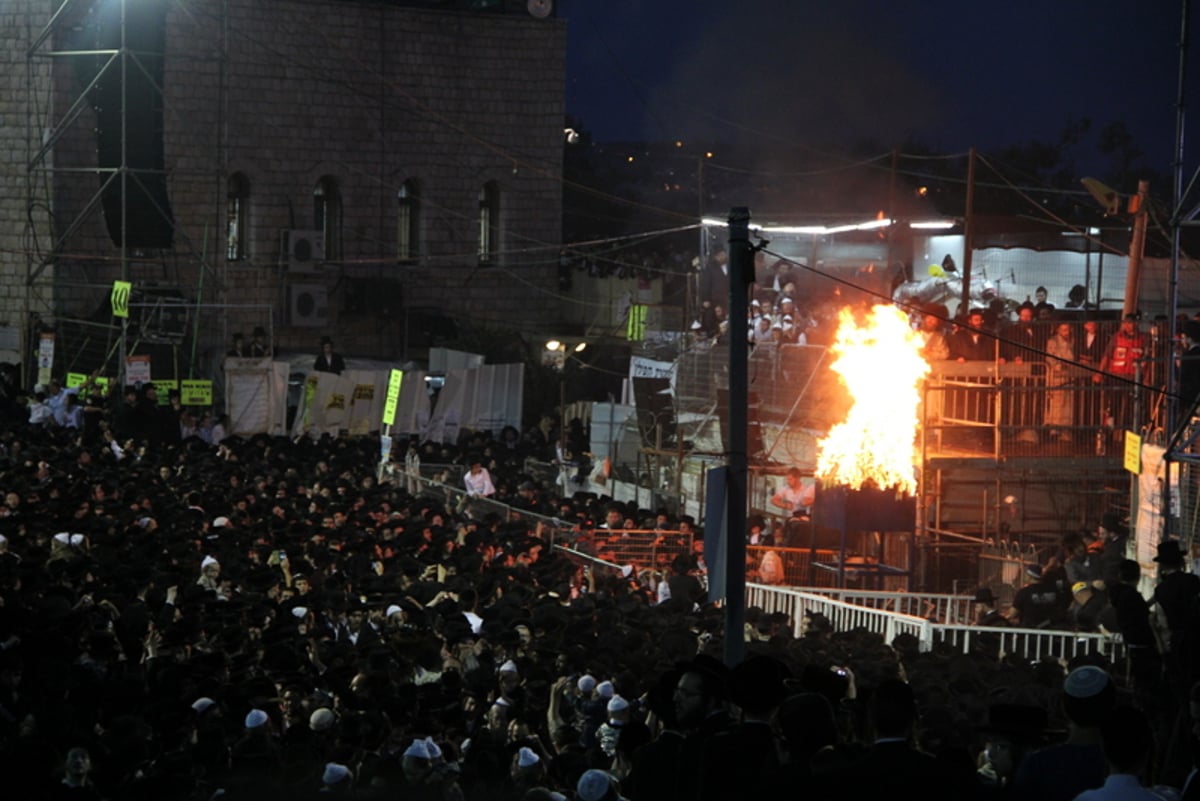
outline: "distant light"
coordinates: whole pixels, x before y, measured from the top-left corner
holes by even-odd
[[[587,347],[587,342],[582,341],[576,345],[573,349],[575,353],[580,353],[584,351]]]
[[[914,222],[909,224],[909,228],[923,230],[944,230],[952,228],[957,224],[953,221],[944,221],[932,221]]]
[[[627,162],[629,163],[633,163],[635,161],[635,157],[633,156],[628,156],[627,158]]]
[[[705,158],[712,159],[714,156],[713,152],[709,151],[708,150],[705,154]]]
[[[545,347],[546,351],[558,351],[563,349],[564,347],[563,343],[557,340],[551,340],[546,342]]]
[[[921,197],[927,197],[929,190],[927,186],[921,186],[916,190],[916,194]]]
[[[678,148],[682,148],[683,146],[683,142],[678,140],[675,143],[675,147]]]

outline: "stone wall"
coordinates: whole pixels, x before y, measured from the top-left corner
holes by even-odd
[[[321,335],[333,335],[344,354],[391,358],[404,356],[405,311],[441,311],[465,322],[527,331],[554,327],[557,313],[555,276],[560,228],[565,25],[559,21],[508,15],[437,12],[364,3],[299,0],[229,0],[225,3],[169,5],[163,87],[167,185],[176,226],[173,251],[128,253],[124,266],[98,211],[80,216],[100,185],[95,175],[58,172],[44,193],[61,230],[77,218],[80,227],[63,249],[53,313],[63,317],[90,317],[106,301],[108,285],[124,271],[137,286],[177,291],[198,306],[203,350],[218,354],[232,332],[270,326],[281,348],[312,349]],[[341,256],[303,275],[290,272],[283,244],[286,230],[314,228],[314,188],[326,176],[341,192]],[[27,85],[25,8],[49,17],[39,0],[20,0],[4,6],[4,54],[10,65],[0,83],[19,108],[34,102],[35,88]],[[3,240],[0,316],[20,313],[7,283],[26,266],[16,255],[28,192],[23,183],[6,180],[0,190],[0,236]],[[237,172],[249,185],[246,260],[227,263],[224,242],[228,179]],[[396,261],[396,193],[406,179],[419,186],[419,257],[403,265]],[[96,165],[95,116],[89,106],[64,132],[53,153],[57,165]],[[480,188],[490,181],[499,186],[499,256],[486,267],[477,260]],[[58,114],[79,96],[81,79],[64,58],[42,60],[53,67],[53,97]],[[328,315],[293,325],[290,306],[297,287],[326,294]],[[18,156],[6,169],[22,171],[25,121],[4,110],[0,146]],[[57,125],[55,112],[42,107],[43,128]]]

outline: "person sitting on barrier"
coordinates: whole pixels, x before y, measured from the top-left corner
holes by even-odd
[[[1095,588],[1087,582],[1079,581],[1072,585],[1073,604],[1069,610],[1069,617],[1073,630],[1080,632],[1096,632],[1100,630],[1100,623],[1108,604],[1107,592]]]
[[[975,593],[973,601],[975,613],[975,623],[980,626],[1001,627],[1008,625],[1008,619],[997,609],[998,601],[989,587],[981,587]]]
[[[1066,572],[1053,560],[1048,566],[1030,565],[1026,570],[1026,575],[1033,580],[1019,589],[1014,596],[1009,615],[1010,622],[1023,628],[1041,629],[1054,627],[1063,623],[1071,603],[1071,596],[1066,584]]]
[[[1077,583],[1082,582],[1090,584],[1095,581],[1100,579],[1100,562],[1098,554],[1092,552],[1089,546],[1090,531],[1065,535],[1062,542],[1062,549],[1067,557],[1064,566],[1068,584],[1073,587]]]
[[[784,485],[772,496],[771,503],[776,507],[784,510],[790,515],[807,512],[815,501],[815,483],[811,481],[805,482],[802,472],[797,468],[793,467],[787,471]]]
[[[492,483],[489,471],[483,466],[481,457],[476,455],[470,457],[468,473],[464,474],[463,480],[468,496],[477,496],[488,497],[494,495],[496,490]]]

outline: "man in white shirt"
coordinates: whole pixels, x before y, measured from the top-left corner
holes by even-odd
[[[478,458],[471,462],[469,470],[464,476],[463,480],[468,496],[478,496],[489,497],[495,493],[495,489],[490,479],[490,474]]]
[[[45,400],[46,396],[44,392],[37,392],[29,404],[29,415],[28,422],[32,425],[45,425],[52,422],[53,419],[51,409]]]

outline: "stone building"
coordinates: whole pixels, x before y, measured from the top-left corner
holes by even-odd
[[[393,359],[416,356],[431,319],[453,331],[455,322],[526,331],[552,328],[561,207],[566,23],[502,4],[499,13],[472,11],[468,5],[305,0],[206,0],[183,3],[146,3],[139,0],[10,0],[0,7],[0,150],[6,157],[0,192],[0,329],[30,357],[40,329],[57,331],[56,370],[114,369],[110,289],[117,278],[134,284],[128,341],[172,343],[190,371],[201,374],[222,356],[232,334],[263,326],[280,349],[313,350],[322,335],[334,336],[342,353]]]

